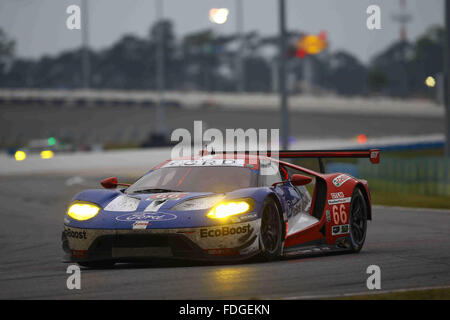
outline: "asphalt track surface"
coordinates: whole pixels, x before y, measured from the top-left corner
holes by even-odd
[[[329,296],[366,292],[367,267],[374,264],[381,267],[381,290],[390,290],[423,287],[446,286],[450,285],[450,211],[374,207],[373,220],[370,224],[365,246],[359,254],[346,254],[288,259],[268,263],[254,262],[231,264],[195,264],[183,262],[155,261],[149,264],[122,264],[110,269],[95,270],[81,269],[81,290],[68,290],[66,286],[67,275],[66,270],[68,265],[61,263],[61,249],[60,240],[64,211],[72,196],[81,189],[96,187],[98,180],[87,177],[82,184],[67,186],[67,177],[60,176],[44,177],[0,177],[1,220],[0,225],[0,299],[151,299],[294,298]]]

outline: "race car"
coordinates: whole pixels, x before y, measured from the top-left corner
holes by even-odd
[[[158,258],[179,258],[191,260],[240,260],[257,256],[267,260],[302,254],[342,251],[360,252],[366,237],[367,221],[372,219],[370,194],[367,182],[342,173],[324,173],[322,158],[367,157],[373,163],[379,163],[380,154],[378,149],[356,151],[281,151],[274,153],[251,154],[247,152],[203,154],[195,157],[168,160],[153,168],[131,185],[119,183],[114,176],[100,182],[105,189],[95,189],[82,191],[73,198],[64,218],[64,230],[62,234],[62,246],[65,253],[64,261],[77,263],[86,267],[101,267],[110,266],[118,262],[130,262]],[[320,168],[318,172],[281,160],[288,158],[319,158]]]

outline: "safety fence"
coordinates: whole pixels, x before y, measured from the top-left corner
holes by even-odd
[[[450,196],[450,158],[438,157],[421,157],[413,159],[395,158],[386,158],[381,160],[379,164],[373,165],[364,159],[360,159],[357,164],[357,174],[359,178],[368,180],[371,190],[398,193],[408,193],[426,195],[431,195]]]

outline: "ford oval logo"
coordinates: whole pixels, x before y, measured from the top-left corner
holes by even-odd
[[[116,220],[121,221],[127,222],[130,221],[141,221],[143,220],[155,222],[162,221],[167,221],[176,219],[177,217],[176,215],[167,213],[147,212],[142,212],[138,213],[135,213],[127,214],[116,217]]]

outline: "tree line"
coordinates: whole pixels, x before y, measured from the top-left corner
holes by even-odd
[[[245,45],[241,47],[238,35],[224,35],[216,34],[208,29],[189,34],[180,39],[175,36],[173,24],[170,20],[162,20],[153,25],[145,38],[126,34],[111,46],[101,50],[88,50],[91,68],[90,83],[92,88],[153,90],[157,88],[156,73],[158,34],[162,33],[164,40],[165,89],[170,90],[191,90],[232,92],[237,90],[237,55],[242,55],[245,78],[244,87],[245,92],[269,92],[276,90],[277,76],[277,36],[262,36],[255,32],[248,32],[243,35]],[[306,90],[300,84],[307,80],[311,86],[320,92],[328,92],[343,95],[384,95],[400,97],[433,97],[435,93],[424,85],[424,81],[427,76],[438,76],[443,69],[444,39],[444,31],[442,27],[435,26],[430,28],[415,41],[397,41],[374,56],[368,64],[364,64],[350,53],[342,50],[333,52],[328,48],[319,54],[300,59],[293,54],[292,44],[303,34],[299,32],[288,32],[288,39],[291,44],[286,53],[289,69],[290,91],[300,93]],[[44,56],[38,59],[16,57],[14,53],[14,41],[0,28],[0,87],[13,88],[79,88],[82,84],[81,64],[82,48],[62,52],[54,56]],[[312,76],[306,76],[306,65],[312,70]]]

